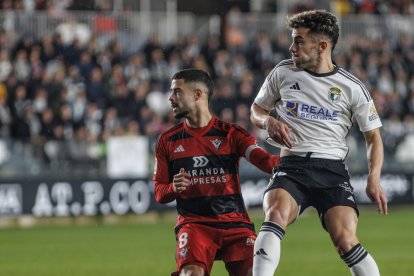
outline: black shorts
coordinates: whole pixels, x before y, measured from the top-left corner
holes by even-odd
[[[281,188],[289,192],[296,201],[299,208],[299,214],[303,212],[307,207],[312,206],[316,208],[324,228],[323,216],[326,211],[332,207],[337,206],[349,206],[355,209],[358,216],[359,214],[353,192],[353,188],[350,184],[350,178],[345,165],[342,160],[335,160],[304,157],[290,156],[281,158],[281,162],[279,167],[275,168],[273,175],[265,192],[277,188]]]

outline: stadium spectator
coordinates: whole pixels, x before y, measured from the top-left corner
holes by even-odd
[[[106,105],[106,103],[108,95],[108,91],[107,87],[104,83],[103,78],[102,71],[100,67],[94,67],[91,72],[91,77],[89,81],[87,81],[86,88],[86,93],[88,101],[97,104],[99,108],[104,108]]]
[[[9,137],[10,135],[10,125],[12,122],[12,115],[9,107],[7,104],[7,97],[5,89],[5,88],[4,84],[0,85],[0,137]]]
[[[198,69],[187,69],[176,73],[172,78],[171,91],[169,99],[176,119],[185,119],[181,123],[163,133],[160,137],[156,149],[156,164],[154,170],[155,198],[159,203],[166,203],[176,200],[179,217],[176,227],[177,248],[176,252],[177,270],[173,275],[210,275],[214,260],[223,260],[230,275],[251,275],[251,271],[255,236],[254,228],[246,211],[241,194],[239,179],[238,164],[241,157],[245,157],[250,162],[269,174],[279,161],[279,156],[272,156],[257,146],[254,137],[237,125],[219,120],[209,110],[209,102],[213,92],[213,80],[206,72]]]
[[[322,225],[329,234],[338,253],[353,275],[364,276],[379,276],[379,270],[373,258],[360,244],[356,235],[358,216],[359,212],[355,201],[349,175],[343,159],[347,156],[348,148],[344,141],[352,124],[351,117],[356,119],[366,141],[369,172],[366,189],[367,196],[376,204],[380,214],[387,214],[387,198],[380,184],[381,169],[383,162],[383,146],[379,129],[381,123],[369,93],[359,80],[346,71],[336,66],[332,60],[332,52],[336,45],[340,33],[336,17],[332,14],[322,10],[313,10],[293,15],[286,21],[292,32],[292,43],[289,49],[292,55],[291,59],[281,61],[266,78],[251,108],[251,119],[254,124],[266,130],[270,138],[281,146],[281,165],[276,170],[265,192],[263,205],[265,217],[254,247],[255,252],[253,270],[254,275],[273,275],[280,259],[281,243],[287,229],[307,207],[312,206],[317,209]],[[277,119],[269,115],[274,106],[278,115]]]
[[[90,28],[86,24],[82,24],[78,22],[74,17],[68,14],[65,21],[58,25],[55,31],[60,34],[64,45],[68,45],[72,44],[76,40],[83,46],[87,45],[91,37],[91,32]]]

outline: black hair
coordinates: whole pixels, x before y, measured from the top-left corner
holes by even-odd
[[[191,69],[185,69],[178,72],[173,75],[172,80],[181,79],[185,81],[183,82],[201,82],[205,84],[208,90],[208,101],[209,101],[213,93],[214,87],[214,83],[210,75],[206,72],[202,70],[193,68],[189,68]]]
[[[339,29],[337,19],[333,14],[328,12],[324,10],[311,10],[295,14],[287,19],[287,24],[289,28],[296,29],[302,27],[308,28],[310,30],[310,34],[323,35],[327,36],[330,40],[332,44],[332,50],[334,49],[339,37]]]

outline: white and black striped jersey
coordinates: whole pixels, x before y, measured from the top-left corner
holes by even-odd
[[[352,125],[352,119],[355,118],[361,131],[364,132],[378,128],[382,126],[381,122],[369,92],[361,81],[348,72],[341,68],[335,67],[334,71],[324,74],[318,74],[295,67],[292,60],[284,60],[277,65],[266,78],[254,102],[266,110],[276,109],[278,120],[287,124],[293,133],[295,145],[290,150],[291,154],[302,155],[306,152],[313,152],[312,157],[332,159],[345,159],[348,149],[345,139]]]

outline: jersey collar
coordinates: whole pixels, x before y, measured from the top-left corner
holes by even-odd
[[[210,121],[208,125],[204,127],[198,128],[192,128],[188,126],[185,120],[184,120],[183,124],[185,131],[189,134],[194,137],[200,137],[205,135],[212,127],[213,126],[216,119],[216,118],[217,117],[213,116]]]
[[[334,61],[333,63],[335,66],[333,71],[326,73],[319,74],[305,69],[303,70],[305,71],[311,75],[317,77],[325,77],[333,75],[337,73],[338,71],[338,67]]]

